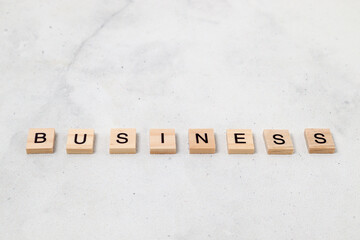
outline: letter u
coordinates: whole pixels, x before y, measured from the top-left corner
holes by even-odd
[[[84,138],[83,138],[82,142],[78,142],[78,134],[75,134],[75,137],[74,142],[77,144],[84,144],[86,142],[87,134],[84,134]]]

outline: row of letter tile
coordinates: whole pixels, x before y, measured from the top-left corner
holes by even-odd
[[[33,128],[29,130],[26,148],[27,154],[48,153],[54,153],[55,129],[51,128]],[[95,134],[93,129],[69,129],[66,147],[67,154],[91,154],[94,150],[94,142]],[[112,154],[136,154],[136,129],[132,128],[117,128],[110,131],[110,143],[109,152]],[[249,129],[228,129],[226,134],[228,154],[253,154],[255,150],[252,131]],[[212,154],[216,152],[216,147],[214,129],[189,129],[188,136],[190,154]],[[268,154],[293,154],[294,148],[289,131],[283,130],[268,129],[263,131],[263,136]],[[317,129],[309,128],[305,130],[305,138],[309,153],[335,153],[335,146],[332,135],[329,129]],[[175,129],[150,129],[150,154],[176,154],[176,138]]]

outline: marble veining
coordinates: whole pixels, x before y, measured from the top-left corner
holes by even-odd
[[[360,18],[358,1],[297,1],[289,3],[280,0],[234,1],[182,0],[178,1],[110,0],[47,1],[3,0],[0,4],[0,133],[0,239],[278,239],[360,239],[359,169],[360,71]],[[25,147],[28,128],[56,128],[55,154],[26,156]],[[332,155],[308,155],[303,132],[305,128],[331,128],[338,151]],[[198,156],[188,155],[187,132],[188,128],[215,128],[218,153]],[[108,154],[110,128],[137,128],[138,136],[138,154],[122,156]],[[95,154],[71,156],[65,152],[66,135],[69,128],[95,128]],[[296,152],[291,156],[268,156],[263,143],[262,129],[289,129]],[[176,128],[178,153],[174,155],[149,155],[149,128]],[[254,131],[255,155],[227,155],[225,129],[248,128]]]

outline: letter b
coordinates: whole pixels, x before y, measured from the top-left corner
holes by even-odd
[[[34,143],[44,143],[46,140],[46,134],[44,133],[35,133],[35,136]]]

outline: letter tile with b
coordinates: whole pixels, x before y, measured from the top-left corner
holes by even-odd
[[[27,154],[49,153],[53,153],[54,151],[55,133],[55,129],[53,128],[30,128],[28,134],[26,149]]]
[[[93,153],[94,149],[94,139],[95,135],[93,129],[70,129],[68,133],[67,143],[66,148],[67,153],[70,154],[89,154]]]

